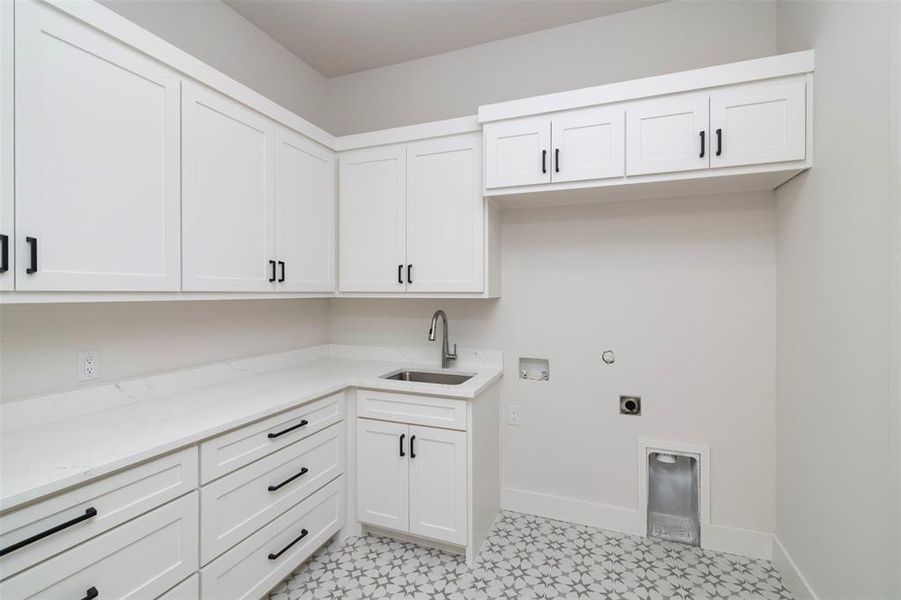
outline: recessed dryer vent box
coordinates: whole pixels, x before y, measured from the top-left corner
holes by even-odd
[[[548,381],[550,376],[549,363],[547,359],[519,357],[519,368],[520,378],[525,380]]]

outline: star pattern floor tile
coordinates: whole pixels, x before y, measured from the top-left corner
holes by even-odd
[[[377,599],[400,600],[664,600],[792,600],[792,596],[770,562],[602,530],[518,513],[502,512],[495,524],[474,566],[466,566],[463,557],[409,543],[368,535],[328,544],[269,595],[269,600],[360,600]]]

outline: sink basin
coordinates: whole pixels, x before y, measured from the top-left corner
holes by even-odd
[[[379,378],[394,380],[413,382],[452,385],[458,385],[463,383],[472,378],[475,374],[463,373],[439,372],[400,370],[383,375]]]

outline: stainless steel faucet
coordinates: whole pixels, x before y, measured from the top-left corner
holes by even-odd
[[[443,324],[443,335],[441,355],[441,364],[442,368],[448,368],[451,362],[457,358],[457,346],[455,343],[453,353],[449,352],[448,327],[447,315],[443,310],[439,309],[433,315],[428,336],[429,341],[434,341],[436,328],[439,316]]]

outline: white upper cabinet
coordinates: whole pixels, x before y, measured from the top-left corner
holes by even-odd
[[[675,95],[632,103],[627,106],[626,143],[626,171],[628,175],[667,173],[708,168],[710,163],[710,142],[708,129],[709,95],[705,93]]]
[[[622,105],[577,110],[552,116],[553,167],[551,177],[553,182],[563,182],[620,177],[625,174],[624,143],[625,109]]]
[[[335,160],[333,152],[286,128],[277,126],[276,133],[274,177],[275,203],[276,253],[278,263],[277,290],[289,292],[329,292],[335,290]]]
[[[17,289],[39,291],[153,291],[178,290],[180,273],[179,202],[180,157],[179,152],[179,75],[137,51],[47,5],[35,2],[15,3],[16,190],[15,217]],[[8,35],[4,29],[4,61],[8,60]],[[9,235],[8,215],[4,212],[3,233]],[[8,188],[3,188],[3,205],[8,209]],[[4,6],[4,22],[10,7]],[[9,137],[4,127],[4,145]]]
[[[183,289],[187,291],[273,291],[276,276],[274,232],[273,153],[274,123],[258,113],[237,102],[203,86],[186,82],[183,91]]]
[[[803,160],[806,153],[806,83],[802,76],[785,80],[767,81],[718,89],[710,93],[711,167],[723,167]]]
[[[411,292],[481,292],[483,287],[484,219],[484,201],[482,195],[481,166],[481,137],[475,133],[411,143],[407,148],[406,252],[406,262],[410,271],[406,289]]]
[[[397,292],[405,290],[407,275],[405,246],[406,148],[402,146],[389,146],[377,148],[342,153],[339,160],[339,238],[341,246],[339,253],[339,289],[343,291],[366,292]]]
[[[13,125],[14,121],[13,102],[13,72],[14,68],[13,2],[0,2],[0,290],[10,290],[14,289],[15,260],[14,251],[15,247],[14,226],[14,192]]]
[[[550,183],[551,179],[550,157],[551,147],[551,119],[545,116],[488,123],[484,128],[486,167],[485,178],[487,187],[492,188]]]

